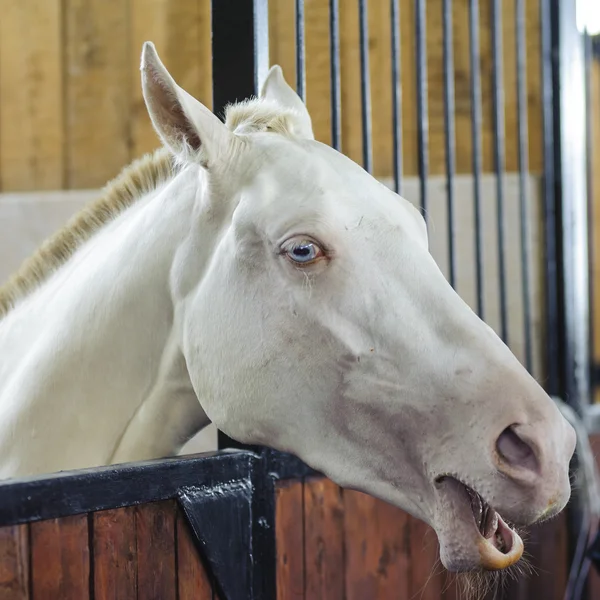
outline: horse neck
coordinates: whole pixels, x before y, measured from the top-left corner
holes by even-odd
[[[177,248],[190,232],[190,220],[199,180],[197,171],[180,173],[173,181],[139,201],[96,234],[77,251],[74,256],[0,322],[0,477],[32,474],[162,456],[176,452],[207,420],[194,394],[175,333],[169,274]]]

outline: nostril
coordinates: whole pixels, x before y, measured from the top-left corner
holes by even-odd
[[[509,426],[502,432],[497,441],[497,450],[501,458],[511,466],[523,468],[534,471],[538,469],[538,464],[536,456],[531,446],[516,433],[513,426]]]

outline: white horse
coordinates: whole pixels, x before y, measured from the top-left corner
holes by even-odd
[[[148,112],[165,148],[126,169],[102,196],[43,246],[0,293],[4,314],[0,324],[0,476],[10,477],[171,455],[210,421],[239,442],[266,445],[292,453],[342,486],[361,490],[399,506],[433,526],[439,537],[442,561],[449,570],[502,569],[518,560],[524,548],[520,538],[505,521],[526,525],[560,512],[570,496],[568,467],[576,436],[553,402],[505,346],[452,289],[429,254],[426,228],[420,213],[346,157],[314,139],[309,112],[275,66],[270,71],[259,98],[229,107],[225,124],[175,83],[149,42],[142,53],[142,85]]]

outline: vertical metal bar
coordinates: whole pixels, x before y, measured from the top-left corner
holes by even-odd
[[[559,370],[561,395],[581,417],[586,417],[590,395],[588,329],[589,325],[588,262],[585,160],[585,134],[584,51],[582,37],[577,27],[576,4],[573,0],[552,0],[550,4],[552,21],[553,88],[554,165],[557,229],[558,302],[560,357]],[[580,490],[575,487],[569,505],[569,555],[572,562],[575,557],[580,533],[586,522],[586,502]],[[570,466],[576,469],[581,459],[576,455]]]
[[[428,170],[428,114],[427,91],[426,19],[426,13],[425,0],[415,0],[416,57],[417,99],[417,140],[418,166],[420,182],[420,203],[423,216],[427,223],[429,218],[428,209],[428,188],[427,184]]]
[[[304,0],[295,0],[295,19],[296,41],[296,78],[297,82],[296,86],[298,95],[306,102],[306,80],[305,57],[305,31],[304,8]]]
[[[545,326],[546,334],[544,346],[546,349],[545,364],[546,389],[549,394],[557,396],[561,395],[560,370],[560,350],[562,343],[560,333],[562,325],[559,312],[557,226],[555,183],[555,160],[554,115],[553,107],[555,100],[553,86],[553,58],[551,0],[539,0],[539,10],[541,37],[541,93],[543,152],[543,205],[544,209],[545,279],[546,321]]]
[[[593,134],[592,127],[592,94],[591,90],[592,74],[592,59],[593,55],[592,38],[586,31],[584,35],[584,61],[585,93],[586,169],[587,220],[588,259],[588,279],[589,283],[588,298],[589,307],[594,307],[594,297],[595,287],[593,278],[595,257],[594,246],[594,217],[592,175],[592,138]],[[595,354],[594,349],[594,330],[595,312],[592,308],[589,313],[588,343],[590,360],[589,373],[591,383],[590,393],[595,394],[595,383],[592,377],[592,373],[594,369]],[[593,402],[593,396],[589,400]]]
[[[528,154],[529,150],[528,141],[528,122],[526,76],[525,18],[525,9],[524,0],[515,0],[516,61],[517,85],[517,116],[518,138],[519,188],[520,220],[522,284],[525,338],[525,367],[531,371],[532,361],[531,320],[530,275],[529,222],[527,184],[529,165]]]
[[[478,0],[469,0],[469,27],[470,49],[470,63],[471,75],[470,80],[471,94],[472,138],[472,156],[475,228],[476,278],[477,314],[484,320],[483,271],[482,220],[481,175],[482,168],[481,153],[481,140],[482,122],[479,30],[479,5]]]
[[[371,115],[370,77],[369,62],[368,25],[367,0],[358,0],[359,10],[359,34],[360,56],[361,86],[361,106],[362,128],[363,168],[370,173],[372,172],[372,138]]]
[[[452,0],[443,0],[443,49],[444,77],[444,103],[446,168],[447,188],[447,214],[449,266],[449,281],[452,286],[456,287],[456,235],[454,181],[456,166],[455,131],[455,100],[454,77],[453,38],[452,11]]]
[[[235,0],[213,0],[211,6],[213,82],[213,112],[222,117],[227,104],[245,99],[257,93],[268,72],[269,64],[268,35],[268,0],[253,0],[244,4],[242,9]],[[236,40],[235,44],[230,43],[232,38]]]
[[[341,151],[341,90],[340,55],[339,16],[339,0],[330,0],[330,67],[331,89],[331,141],[332,145],[336,150]]]
[[[391,0],[390,10],[391,28],[391,54],[392,97],[393,145],[393,159],[394,189],[396,193],[401,194],[402,182],[402,94],[401,71],[400,63],[401,59],[400,32],[400,21],[399,0]]]
[[[492,0],[492,54],[493,76],[493,117],[494,139],[494,158],[496,185],[497,220],[498,236],[498,263],[499,285],[500,325],[501,338],[506,344],[508,337],[506,286],[505,240],[504,180],[505,164],[505,138],[504,93],[502,49],[502,19],[501,0]]]
[[[590,393],[588,332],[589,328],[588,266],[586,176],[585,152],[586,148],[585,99],[585,71],[583,38],[577,27],[575,3],[570,0],[558,0],[557,32],[558,36],[557,59],[558,128],[559,142],[558,175],[561,211],[562,255],[562,292],[564,323],[563,365],[565,398],[580,415],[584,415],[589,403]]]

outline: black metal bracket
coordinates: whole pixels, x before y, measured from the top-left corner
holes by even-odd
[[[253,460],[245,462],[247,470],[243,473],[238,470],[238,478],[205,486],[188,486],[181,488],[178,494],[178,501],[188,519],[196,545],[206,566],[213,576],[220,596],[224,600],[270,600],[276,596],[275,480],[302,476],[316,473],[295,457],[265,448],[258,448]]]
[[[252,508],[253,486],[251,479],[247,478],[207,487],[187,487],[180,490],[178,500],[189,522],[197,547],[211,571],[217,585],[220,597],[226,600],[250,599],[254,597],[251,565],[252,561]]]

